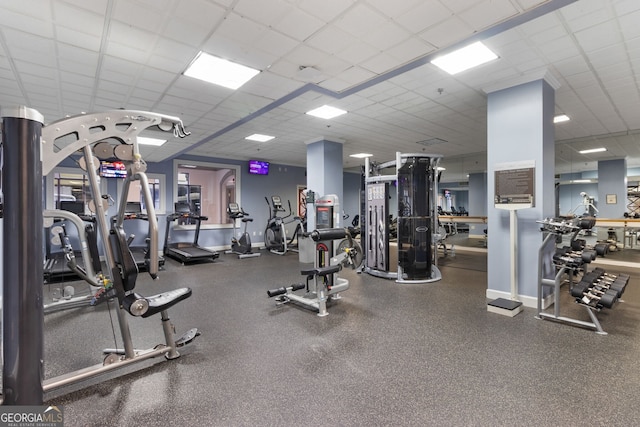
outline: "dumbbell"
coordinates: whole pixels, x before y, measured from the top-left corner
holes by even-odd
[[[590,250],[575,250],[568,246],[564,246],[564,247],[556,249],[556,255],[576,257],[580,257],[584,263],[589,263],[596,259],[597,255],[594,251]]]
[[[615,291],[609,289],[605,291],[599,290],[591,284],[585,282],[581,282],[571,287],[571,295],[578,301],[588,305],[595,301],[597,307],[612,308],[619,298]]]
[[[609,251],[609,245],[606,243],[599,243],[594,246],[594,250],[596,251],[597,255],[604,257]]]
[[[596,267],[591,271],[596,272],[602,274],[602,275],[614,278],[623,278],[627,280],[628,281],[630,277],[629,275],[622,273],[616,274],[608,273],[603,269],[599,267]]]
[[[274,289],[268,290],[267,293],[269,297],[272,297],[285,294],[288,292],[291,292],[299,290],[304,288],[307,286],[303,283],[297,283],[299,284],[294,284],[288,287],[282,287]]]
[[[628,283],[629,279],[629,275],[622,275],[618,276],[614,275],[604,274],[598,271],[593,271],[582,276],[582,281],[594,282],[598,282],[606,285],[610,285],[615,284],[616,286],[625,287]]]
[[[571,241],[571,249],[575,251],[579,251],[583,250],[586,246],[586,240],[582,239],[576,239]]]
[[[624,280],[609,281],[605,280],[598,280],[600,281],[596,282],[599,286],[605,287],[609,289],[613,290],[617,292],[619,298],[621,297],[625,290],[628,282]]]
[[[583,276],[581,281],[585,283],[590,283],[611,289],[616,291],[619,298],[624,292],[628,283],[628,279],[623,278],[612,280],[604,276],[592,272]]]
[[[554,255],[552,259],[556,265],[561,265],[573,268],[580,268],[585,262],[580,258],[564,255]]]
[[[580,219],[576,225],[580,228],[584,230],[588,230],[592,229],[595,225],[596,221],[596,219],[592,217],[585,217]]]

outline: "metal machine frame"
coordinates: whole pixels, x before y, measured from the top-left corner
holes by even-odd
[[[127,165],[128,183],[135,179],[140,179],[149,216],[150,258],[149,273],[155,278],[158,268],[158,231],[153,202],[146,177],[146,165],[138,149],[137,137],[144,129],[155,126],[164,131],[173,130],[175,136],[184,137],[188,134],[179,118],[148,112],[125,110],[118,110],[67,117],[43,127],[44,117],[34,109],[19,107],[3,113],[3,157],[7,156],[2,170],[3,178],[11,178],[13,188],[5,192],[4,290],[5,308],[3,327],[3,403],[10,405],[41,405],[45,394],[60,391],[62,387],[81,384],[106,374],[112,375],[120,368],[161,356],[169,360],[180,356],[176,348],[192,341],[199,333],[193,328],[176,341],[167,312],[168,308],[191,295],[191,289],[183,288],[144,298],[132,292],[137,274],[127,277],[120,270],[122,264],[129,260],[116,259],[116,243],[106,217],[105,205],[109,195],[101,195],[97,170],[99,166],[90,146],[101,141],[116,140],[131,154]],[[119,301],[117,316],[123,347],[112,352],[102,363],[45,380],[43,368],[43,310],[37,308],[42,305],[42,200],[42,176],[48,175],[60,162],[79,151],[84,155],[81,161],[87,173],[93,198],[98,230],[102,238],[108,278]],[[147,317],[157,313],[161,314],[165,343],[146,350],[138,350],[134,348],[126,314]],[[125,184],[120,206],[119,217],[124,215],[128,188]],[[22,225],[7,233],[9,220]],[[28,203],[35,214],[24,215],[24,208]],[[14,251],[9,245],[16,245],[25,247]],[[27,275],[18,272],[28,270],[27,265],[31,267]],[[30,173],[20,170],[25,164]]]
[[[395,279],[399,283],[428,283],[441,280],[441,273],[437,266],[437,247],[433,247],[431,251],[431,267],[429,277],[425,278],[412,278],[403,270],[400,260],[400,243],[398,246],[398,260],[397,271],[390,271],[389,259],[388,214],[388,201],[383,197],[386,193],[389,183],[398,182],[398,173],[409,158],[424,159],[429,162],[430,180],[429,197],[431,201],[429,208],[430,219],[422,233],[431,233],[430,242],[437,242],[438,220],[436,197],[438,190],[438,183],[436,177],[437,166],[443,156],[439,155],[419,153],[404,153],[396,152],[396,160],[378,164],[370,162],[368,158],[365,159],[364,176],[364,187],[365,209],[362,213],[361,219],[362,228],[361,241],[365,258],[364,271],[375,276],[390,279]],[[376,218],[370,203],[376,203],[376,199],[380,205],[380,211],[385,211],[382,216]],[[383,175],[382,170],[395,167],[396,173]],[[401,230],[398,226],[398,241],[400,242],[400,237]],[[378,260],[378,254],[382,262],[377,268]],[[375,221],[375,228],[371,225]],[[425,225],[418,225],[422,229]],[[397,194],[399,201],[401,196]]]
[[[269,297],[276,297],[277,304],[283,304],[293,301],[312,308],[318,311],[317,315],[323,317],[328,315],[327,306],[328,300],[341,300],[340,292],[346,291],[349,287],[349,281],[344,278],[337,276],[343,265],[349,264],[355,268],[349,249],[329,258],[328,265],[301,270],[301,274],[306,276],[306,284],[296,284],[267,291]],[[327,228],[315,230],[307,235],[319,246],[335,240],[352,237],[346,228]],[[307,293],[303,295],[296,295],[294,291],[306,288]]]
[[[573,276],[572,270],[566,266],[560,266],[557,271],[553,279],[545,277],[545,265],[549,265],[550,261],[550,257],[547,253],[551,253],[555,250],[556,244],[556,238],[562,235],[579,231],[581,228],[569,222],[554,222],[548,221],[535,221],[543,225],[542,231],[547,233],[540,247],[538,257],[538,280],[537,313],[535,317],[542,320],[547,319],[563,323],[593,329],[598,335],[607,335],[607,331],[604,331],[596,315],[597,309],[588,305],[582,305],[586,310],[591,320],[591,322],[560,315],[560,290],[565,276],[569,275],[571,281]],[[553,309],[553,313],[545,312],[543,308],[544,292],[545,287],[552,288],[554,296]]]

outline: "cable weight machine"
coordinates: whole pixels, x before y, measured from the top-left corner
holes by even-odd
[[[365,258],[364,271],[378,277],[394,279],[399,283],[426,283],[439,281],[442,277],[437,265],[437,252],[433,245],[434,240],[433,235],[437,230],[437,168],[442,155],[396,152],[396,160],[378,164],[365,159],[364,178],[364,201],[362,242]],[[390,242],[390,216],[395,211],[397,215],[397,242]],[[392,207],[389,203],[390,193],[395,185],[397,205]],[[385,169],[395,169],[395,174],[384,174]]]

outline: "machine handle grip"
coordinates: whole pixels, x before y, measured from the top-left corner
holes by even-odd
[[[280,295],[285,294],[287,291],[286,287],[280,287],[280,288],[268,290],[267,293],[269,297],[272,297]]]
[[[322,241],[335,240],[340,239],[351,236],[346,229],[342,228],[328,228],[324,229],[317,229],[308,234],[308,237],[311,237],[315,242]]]
[[[292,285],[288,287],[282,287],[274,289],[268,290],[267,293],[269,297],[272,297],[284,294],[288,292],[289,291],[296,291],[302,289],[303,289],[307,286],[303,283],[298,283]]]

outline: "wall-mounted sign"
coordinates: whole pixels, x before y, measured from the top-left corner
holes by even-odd
[[[534,206],[535,184],[535,163],[532,161],[520,162],[507,163],[497,166],[495,172],[495,182],[494,203],[497,208],[513,205],[524,208]]]

